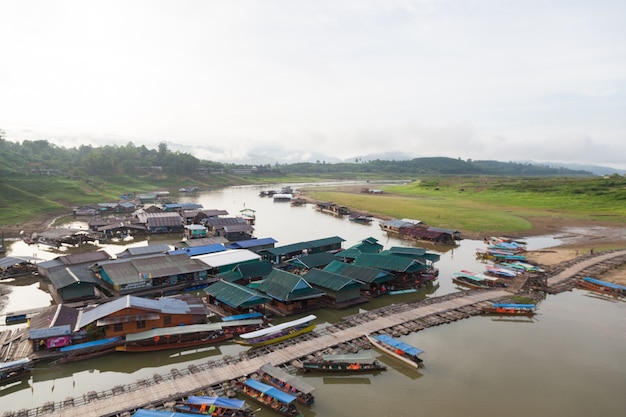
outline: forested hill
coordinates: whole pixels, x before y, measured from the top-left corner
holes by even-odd
[[[527,163],[488,161],[477,161],[456,159],[443,157],[425,157],[410,160],[398,161],[391,161],[377,160],[360,163],[338,163],[334,164],[314,163],[299,163],[279,166],[282,171],[289,174],[321,174],[350,172],[364,174],[372,174],[423,175],[481,175],[504,176],[564,176],[568,177],[585,176],[593,176],[591,172],[579,170],[572,170],[565,168],[557,168]]]
[[[188,153],[170,151],[165,143],[159,143],[157,150],[129,143],[124,146],[109,146],[95,147],[83,145],[77,148],[65,148],[54,145],[45,140],[31,141],[26,140],[20,143],[4,140],[0,130],[0,178],[27,173],[36,173],[69,176],[95,176],[102,178],[124,175],[138,175],[155,169],[165,175],[192,177],[199,171],[234,173],[250,168],[252,172],[260,173],[264,175],[302,175],[326,177],[335,175],[345,177],[353,175],[482,175],[509,176],[593,176],[591,172],[573,170],[526,163],[465,160],[441,157],[419,158],[411,160],[395,161],[378,160],[363,162],[345,163],[305,163],[281,164],[258,166],[226,164],[215,161],[201,160]]]

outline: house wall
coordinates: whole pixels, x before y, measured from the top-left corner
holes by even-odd
[[[206,322],[206,317],[203,315],[181,314],[165,314],[158,312],[150,311],[137,308],[128,308],[115,312],[106,318],[113,318],[117,317],[121,319],[128,316],[158,314],[158,319],[152,320],[145,320],[141,321],[133,320],[127,322],[116,324],[109,324],[103,327],[107,338],[146,331],[155,328],[171,327],[173,326],[198,324]]]

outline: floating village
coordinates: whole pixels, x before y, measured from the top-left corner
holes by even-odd
[[[198,204],[167,202],[168,192],[124,196],[118,203],[102,203],[76,208],[72,214],[88,223],[88,231],[59,228],[42,231],[24,238],[27,243],[75,247],[98,241],[125,242],[155,234],[181,235],[178,245],[156,244],[128,248],[114,257],[104,250],[83,251],[40,262],[26,257],[0,257],[0,280],[36,275],[46,284],[55,304],[42,309],[6,312],[0,318],[8,329],[0,334],[0,386],[27,380],[36,365],[52,367],[111,354],[134,354],[234,342],[250,348],[237,356],[213,360],[97,392],[93,391],[34,408],[4,412],[3,416],[181,416],[203,414],[218,416],[253,416],[259,407],[287,416],[302,416],[301,409],[315,403],[315,389],[298,376],[305,372],[370,373],[388,372],[386,365],[371,353],[375,351],[416,372],[429,362],[420,348],[400,341],[402,335],[480,314],[510,317],[532,317],[545,294],[566,291],[576,286],[609,297],[626,297],[626,287],[592,278],[626,261],[626,251],[589,254],[559,267],[545,268],[527,260],[525,241],[511,237],[488,237],[475,255],[485,263],[482,271],[459,270],[451,277],[441,277],[437,268],[439,253],[415,246],[385,246],[371,236],[348,248],[342,246],[344,239],[338,236],[283,245],[270,237],[254,237],[255,211],[246,207],[234,215],[220,209],[207,209]],[[437,286],[440,279],[452,280],[462,291],[414,302],[398,303],[346,317],[318,330],[316,309],[343,309],[368,303],[371,299],[415,292],[420,288]],[[413,241],[439,245],[454,245],[463,238],[458,231],[434,228],[412,219],[393,219],[379,222],[380,229]],[[258,197],[273,198],[276,203],[313,204],[317,210],[367,224],[376,220],[370,215],[328,202],[312,202],[300,197],[288,188],[260,193]]]

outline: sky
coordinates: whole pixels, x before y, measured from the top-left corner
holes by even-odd
[[[0,2],[0,127],[9,141],[43,140],[66,147],[136,144],[156,149],[163,141],[172,150],[186,151],[200,158],[224,162],[247,161],[254,155],[280,155],[285,163],[326,157],[349,160],[358,156],[396,152],[418,157],[441,156],[464,159],[580,163],[626,168],[626,1],[496,0],[179,0],[165,1],[9,0]]]

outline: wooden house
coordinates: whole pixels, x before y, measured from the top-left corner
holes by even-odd
[[[226,216],[229,214],[227,210],[211,209],[202,209],[197,211],[197,213],[193,221],[194,224],[205,224],[208,219],[212,218],[216,218]]]
[[[421,273],[429,270],[429,266],[422,263],[414,259],[405,257],[387,254],[362,254],[353,261],[355,265],[370,267],[386,271],[394,275],[394,279],[389,284],[399,288],[414,288],[421,284]],[[390,288],[386,286],[387,291]]]
[[[337,252],[341,250],[341,246],[344,239],[335,236],[327,238],[297,243],[269,249],[260,252],[264,258],[276,265],[282,264],[292,259],[300,256],[324,252]]]
[[[136,215],[139,222],[144,224],[148,232],[152,234],[163,233],[183,233],[183,219],[178,213],[172,212],[165,212],[155,213],[141,212]]]
[[[256,239],[241,240],[232,242],[227,244],[227,247],[231,249],[245,249],[250,250],[257,253],[261,252],[267,249],[274,248],[277,241],[272,238],[254,238]]]
[[[217,277],[225,281],[237,283],[245,286],[251,282],[263,280],[272,272],[273,268],[272,264],[268,261],[261,261],[256,262],[239,264],[232,269],[218,274]]]
[[[187,295],[154,299],[149,299],[128,295],[94,307],[89,307],[80,311],[73,332],[86,335],[95,333],[107,338],[126,335],[145,331],[150,329],[186,325],[198,324],[207,322],[208,310],[199,297]]]
[[[71,335],[77,321],[79,310],[70,306],[59,304],[42,309],[37,314],[30,318],[29,325],[29,338],[32,343],[33,351],[36,351],[59,348],[71,344]]]
[[[208,232],[206,227],[202,225],[196,224],[185,224],[184,227],[185,232],[185,236],[189,239],[203,238],[207,237]]]
[[[223,236],[230,241],[229,235],[233,238],[240,237],[234,240],[247,240],[251,238],[251,234],[254,229],[252,226],[245,222],[245,220],[240,217],[212,217],[207,219],[202,223],[207,227],[209,235],[214,236]]]
[[[235,315],[248,313],[252,310],[264,313],[265,311],[264,304],[269,303],[271,298],[251,288],[226,281],[220,280],[203,289],[208,296],[209,305],[219,307],[223,311],[225,315]]]
[[[272,298],[272,302],[266,307],[276,313],[282,315],[289,315],[311,310],[320,307],[319,298],[324,296],[325,292],[314,287],[301,277],[282,270],[273,269],[271,273],[260,283],[257,289],[261,292]]]
[[[383,287],[390,286],[390,282],[396,277],[392,273],[379,269],[371,267],[357,265],[350,263],[346,263],[337,261],[333,261],[323,269],[326,271],[345,276],[353,279],[361,283],[361,290],[367,295],[378,295]]]
[[[308,283],[324,292],[324,296],[320,298],[320,302],[328,306],[336,308],[345,308],[357,304],[366,302],[367,298],[361,296],[360,290],[362,283],[353,279],[340,274],[335,273],[318,269],[311,269],[302,276]]]
[[[208,269],[207,265],[184,254],[170,255],[164,254],[150,256],[125,258],[98,263],[92,268],[101,279],[109,284],[116,291],[121,294],[125,294],[148,289],[160,289],[164,292],[196,286],[200,283],[209,283]]]

